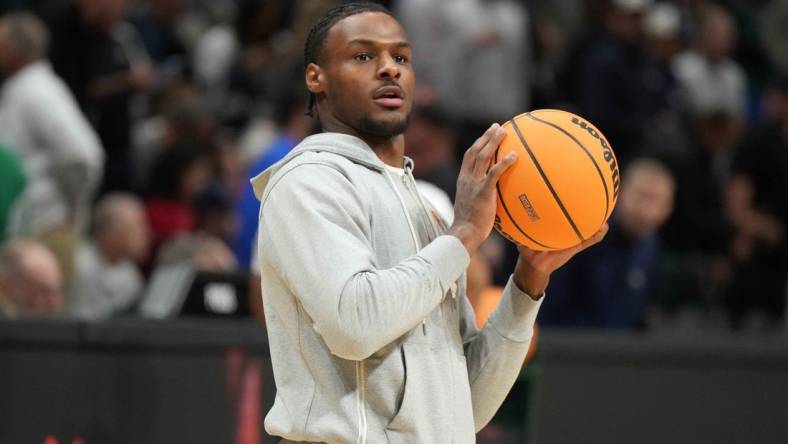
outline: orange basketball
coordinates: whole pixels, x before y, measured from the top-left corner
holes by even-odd
[[[519,155],[516,163],[503,174],[497,186],[498,197],[495,227],[505,237],[528,248],[541,251],[563,249],[575,246],[598,231],[611,214],[616,203],[620,186],[620,175],[617,160],[609,144],[601,132],[587,120],[565,111],[544,109],[521,114],[502,125],[506,134],[496,153],[496,161],[513,150]]]

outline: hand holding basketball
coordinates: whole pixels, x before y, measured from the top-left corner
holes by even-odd
[[[496,158],[515,152],[521,153],[520,160],[502,176],[496,188],[497,204],[495,227],[502,235],[516,243],[520,254],[513,277],[515,284],[533,298],[542,297],[551,273],[563,265],[579,252],[603,239],[608,230],[607,221],[616,205],[620,184],[620,174],[618,164],[612,149],[601,131],[586,120],[576,115],[561,110],[537,110],[514,117],[504,125],[506,136],[496,152]]]
[[[593,235],[579,244],[563,250],[541,251],[536,251],[521,245],[517,245],[519,256],[513,275],[514,282],[520,289],[533,297],[539,297],[545,290],[551,273],[567,263],[573,256],[589,247],[602,241],[609,228],[608,224],[604,223],[602,227]]]
[[[517,160],[517,154],[513,153],[504,157],[493,164],[493,158],[505,133],[498,124],[494,124],[465,152],[458,179],[455,206],[455,220],[449,232],[459,238],[465,246],[469,254],[473,255],[480,245],[492,231],[496,209],[496,185],[501,175]]]

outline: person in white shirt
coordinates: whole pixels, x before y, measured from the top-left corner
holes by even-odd
[[[122,193],[112,193],[105,196],[97,203],[92,222],[92,238],[78,246],[76,257],[76,271],[68,299],[68,313],[75,317],[88,320],[102,320],[130,311],[138,302],[144,286],[144,279],[136,263],[146,258],[150,245],[150,234],[143,203],[133,195]]]
[[[685,108],[691,116],[702,116],[717,112],[722,112],[736,119],[743,119],[746,110],[747,100],[747,78],[743,69],[731,56],[736,40],[736,27],[730,14],[720,7],[708,5],[704,9],[702,15],[695,48],[689,49],[676,57],[673,64],[673,71],[680,84]]]
[[[416,91],[418,104],[436,106],[455,122],[458,136],[456,157],[461,158],[463,150],[473,142],[489,125],[490,121],[502,122],[528,109],[530,104],[531,58],[529,39],[530,19],[527,8],[516,0],[400,0],[396,10],[414,47],[421,49],[414,54],[414,65],[421,86]]]
[[[29,178],[29,184],[12,218],[9,229],[11,235],[41,237],[54,231],[68,231],[71,239],[75,239],[103,170],[104,152],[96,133],[80,110],[71,92],[45,59],[48,46],[48,32],[44,24],[32,13],[19,12],[4,15],[0,21],[0,76],[3,82],[0,92],[0,136],[21,158]]]

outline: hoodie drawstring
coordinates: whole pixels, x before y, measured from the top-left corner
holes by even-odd
[[[421,194],[418,190],[415,183],[415,178],[413,177],[411,169],[409,165],[405,165],[405,170],[406,174],[410,180],[410,182],[415,190],[415,194],[423,212],[427,215],[431,225],[434,231],[436,236],[443,234],[443,230],[440,229],[433,218]],[[457,287],[455,282],[450,289],[450,293],[453,299],[456,299],[457,295]]]
[[[416,250],[417,254],[421,249],[421,244],[419,240],[413,223],[408,211],[404,200],[396,185],[391,177],[390,173],[384,169],[383,172],[389,183],[393,189],[400,203],[406,218]],[[422,321],[423,332],[426,336],[426,317]]]
[[[396,185],[391,177],[390,173],[386,170],[383,170],[384,174],[388,180],[391,186],[394,190],[397,196],[407,220],[407,221],[417,253],[421,250],[421,245],[419,240],[413,223],[408,211],[404,200]]]

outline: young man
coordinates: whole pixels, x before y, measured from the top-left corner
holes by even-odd
[[[497,309],[481,332],[476,329],[472,309],[466,297],[464,273],[470,258],[493,228],[496,181],[516,159],[511,156],[494,165],[491,159],[504,134],[496,123],[466,152],[458,181],[454,224],[447,230],[415,190],[411,160],[404,157],[403,136],[411,109],[415,80],[410,62],[411,49],[401,25],[382,7],[372,4],[348,4],[329,11],[311,30],[305,49],[305,81],[324,132],[307,138],[286,157],[251,181],[261,202],[259,243],[264,307],[277,392],[275,403],[265,420],[266,432],[289,441],[341,443],[467,443],[491,419],[518,375],[530,341],[534,322],[550,273],[583,248],[602,239],[604,230],[578,248],[545,254],[524,250]]]

